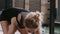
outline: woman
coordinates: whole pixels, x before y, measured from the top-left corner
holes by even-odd
[[[21,34],[27,34],[27,33],[25,29],[24,26],[20,26],[20,28],[17,25],[16,17],[18,17],[18,20],[20,20],[21,19],[21,15],[20,12],[28,12],[25,10],[24,9],[9,8],[9,9],[3,10],[2,14],[1,14],[1,17],[0,17],[1,18],[0,21],[2,26],[2,29],[3,29],[3,34],[14,34],[15,31],[18,29],[20,32],[22,32]],[[22,32],[22,31],[24,31]],[[24,33],[23,33],[24,32]]]
[[[36,12],[29,12],[23,9],[10,8],[8,9],[2,11],[4,12],[2,12],[0,21],[2,26],[3,32],[5,34],[14,34],[17,29],[21,34],[28,34],[28,32],[32,33],[35,32],[35,34],[40,34],[39,29],[39,11],[38,13]]]

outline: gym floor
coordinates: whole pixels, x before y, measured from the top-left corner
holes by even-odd
[[[55,32],[55,34],[60,34],[60,27],[59,26],[55,26],[55,30],[54,28]],[[49,34],[49,27],[45,27],[45,33],[42,34]],[[3,34],[2,29],[0,24],[0,34]],[[15,34],[19,34],[19,32],[17,30]]]
[[[54,30],[54,34],[60,34],[60,24],[55,24]],[[45,30],[45,34],[49,34],[49,27],[46,27]]]

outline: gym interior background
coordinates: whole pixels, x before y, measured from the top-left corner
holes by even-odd
[[[50,4],[49,1],[51,0],[0,0],[0,15],[2,12],[2,10],[13,7],[14,8],[23,8],[29,11],[40,11],[41,12],[42,11],[46,14],[44,15],[45,17],[44,21],[45,19],[45,23],[42,24],[45,24],[43,31],[44,29],[46,30],[42,32],[44,33],[42,34],[49,34],[49,25],[48,27],[49,22],[48,18],[50,17],[50,13],[49,15],[50,11],[47,10],[50,8]],[[60,22],[60,9],[59,11],[60,7],[58,6],[60,6],[59,2],[60,4],[60,0],[54,0],[56,1],[55,5],[56,11],[56,20],[54,21],[55,25],[54,30],[54,34],[60,34],[60,26],[59,28]],[[0,33],[3,34],[1,26],[0,27]],[[20,32],[16,32],[16,34],[18,33]]]

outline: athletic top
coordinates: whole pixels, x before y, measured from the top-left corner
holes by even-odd
[[[22,14],[21,18],[22,16],[20,23],[19,23],[18,19],[17,22],[19,27],[21,28],[22,25],[22,28],[25,28],[23,26],[25,25],[23,25],[25,17],[27,16],[29,12],[21,12],[21,16]]]
[[[2,14],[0,16],[0,21],[4,21],[4,20],[8,21],[8,24],[11,24],[11,18],[14,17],[18,17],[16,16],[20,13],[22,14],[21,18],[22,16],[20,24],[18,23],[19,25],[20,28],[24,28],[23,23],[23,21],[25,17],[28,13],[28,11],[23,9],[19,9],[13,8],[8,8],[10,9],[3,10]],[[18,22],[18,19],[17,21]]]

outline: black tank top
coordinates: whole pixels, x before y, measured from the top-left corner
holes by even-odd
[[[23,21],[26,14],[27,16],[28,11],[23,9],[19,9],[13,8],[8,8],[10,9],[3,10],[2,14],[0,16],[1,16],[0,21],[6,20],[7,22],[8,20],[8,24],[11,24],[11,19],[12,17],[16,17],[17,18],[17,16],[20,12],[22,15],[21,18],[22,16],[21,20],[20,25],[17,19],[17,24],[18,23],[20,28],[24,28],[23,23]]]

